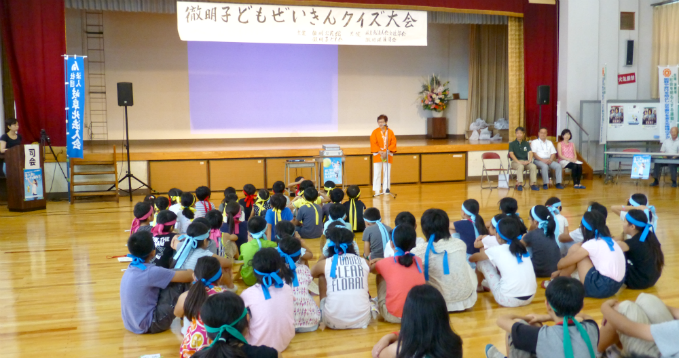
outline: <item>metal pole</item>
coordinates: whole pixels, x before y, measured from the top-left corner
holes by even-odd
[[[132,196],[131,179],[130,172],[131,174],[130,158],[129,141],[128,120],[127,106],[125,106],[125,117],[126,135],[126,139],[127,159],[127,163],[128,167],[127,174],[129,190],[129,194],[130,202],[132,202]]]

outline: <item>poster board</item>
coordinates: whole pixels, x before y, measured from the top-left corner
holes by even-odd
[[[609,100],[607,105],[606,138],[608,142],[621,141],[659,141],[659,126],[662,126],[663,108],[658,100],[642,101],[623,101]]]

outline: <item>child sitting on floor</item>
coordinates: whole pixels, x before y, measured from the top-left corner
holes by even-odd
[[[186,318],[189,324],[180,347],[180,358],[189,358],[202,348],[208,345],[208,340],[204,325],[200,317],[200,311],[202,306],[209,297],[223,291],[219,285],[223,272],[219,262],[216,258],[210,257],[202,257],[197,262],[193,276],[194,280],[193,284],[189,290],[181,294],[174,309],[174,315],[181,319]]]
[[[678,357],[679,350],[679,335],[678,308],[665,305],[659,298],[651,294],[641,293],[635,302],[625,301],[620,303],[615,300],[608,300],[601,305],[601,310],[604,318],[600,333],[600,341],[598,345],[598,352],[603,353],[610,347],[617,351],[616,345],[624,347],[622,353],[627,357]],[[602,355],[611,357],[614,355]]]
[[[279,194],[283,195],[286,200],[286,206],[287,208],[290,202],[289,196],[285,194],[286,187],[284,183],[281,181],[277,181],[273,183],[272,188],[273,195]]]
[[[271,208],[266,212],[265,217],[267,224],[267,237],[273,241],[277,241],[277,237],[281,234],[275,229],[279,221],[293,221],[293,215],[290,209],[286,205],[286,197],[282,194],[274,194],[270,200]]]
[[[221,229],[222,232],[232,235],[236,235],[236,247],[240,250],[241,245],[248,241],[247,228],[247,221],[243,221],[243,213],[241,205],[236,201],[233,200],[226,204],[222,212],[223,222]]]
[[[151,231],[154,236],[153,239],[156,251],[156,255],[152,261],[155,265],[165,268],[170,268],[170,266],[174,252],[171,244],[176,235],[172,230],[173,230],[177,217],[171,210],[163,210],[158,214],[157,221],[157,225],[153,227],[152,231]]]
[[[201,186],[196,189],[196,199],[198,200],[195,204],[196,211],[195,214],[195,218],[205,217],[206,213],[211,210],[215,210],[215,206],[210,201],[211,190],[206,186]]]
[[[417,225],[415,216],[411,213],[407,211],[403,211],[398,214],[395,219],[395,227],[403,224],[407,224],[411,226],[415,229],[417,229]],[[427,244],[427,241],[421,237],[416,237],[416,245],[421,244]]]
[[[233,260],[239,256],[236,244],[238,237],[237,235],[226,232],[222,232],[221,229],[223,226],[223,214],[217,210],[211,210],[206,214],[205,219],[208,221],[210,230],[210,238],[216,246],[217,250],[216,251],[217,255],[225,258],[233,262]]]
[[[502,219],[508,217],[504,214],[496,214],[490,221],[487,227],[489,234],[485,236],[481,234],[477,239],[474,244],[475,248],[480,249],[485,248],[483,249],[487,250],[492,247],[499,246],[499,244],[496,238],[498,222]]]
[[[521,243],[520,226],[517,218],[505,217],[499,221],[496,230],[496,239],[499,245],[473,255],[469,260],[477,262],[477,270],[481,271],[487,282],[496,302],[500,305],[506,307],[518,307],[530,304],[536,292],[536,278],[530,256],[525,246]]]
[[[196,210],[194,206],[196,198],[193,194],[187,192],[181,195],[181,209],[179,213],[177,213],[177,219],[176,228],[178,233],[182,235],[186,233],[188,227],[194,219]]]
[[[201,309],[201,315],[207,335],[209,345],[196,353],[194,358],[223,358],[246,357],[269,358],[280,358],[281,356],[274,348],[263,346],[254,346],[249,344],[245,337],[249,328],[249,315],[242,298],[234,293],[230,292],[222,292],[209,297]]]
[[[307,187],[304,192],[304,197],[307,203],[299,207],[296,218],[293,222],[298,226],[298,231],[303,239],[311,239],[320,238],[323,233],[323,223],[321,220],[321,213],[322,215],[321,207],[315,203],[318,197],[318,191],[312,187]]]
[[[295,332],[299,333],[317,331],[320,320],[320,311],[309,291],[309,286],[313,281],[310,268],[302,263],[313,258],[313,253],[303,248],[300,240],[288,234],[283,234],[277,249],[287,266],[294,274],[292,287],[294,296],[294,308]]]
[[[251,216],[251,213],[257,197],[256,193],[257,191],[254,185],[250,184],[246,184],[243,188],[244,197],[237,202],[244,208],[243,217],[242,221],[248,221]]]
[[[250,328],[245,337],[250,344],[271,346],[281,353],[285,350],[295,335],[294,304],[294,297],[291,285],[293,281],[293,273],[288,268],[275,248],[263,248],[253,255],[252,265],[257,282],[254,286],[248,288],[241,293],[245,305],[251,313]]]
[[[564,276],[571,276],[574,271],[578,272],[579,280],[584,284],[586,297],[601,298],[610,297],[617,293],[623,284],[626,268],[626,259],[620,246],[612,239],[604,217],[593,211],[584,213],[580,226],[584,239],[582,244],[574,244],[569,250],[567,256],[561,259],[557,266],[558,270],[551,277]]]
[[[154,208],[154,216],[152,221],[150,224],[151,226],[155,226],[157,221],[157,216],[159,212],[164,210],[168,210],[170,203],[167,197],[163,196],[160,196],[155,199],[153,204]]]
[[[322,255],[325,257],[330,257],[334,255],[334,251],[332,248],[332,242],[328,236],[326,234],[321,238],[325,238],[325,240],[320,240],[323,245],[321,249]],[[330,222],[327,227],[326,233],[332,228],[347,229],[346,223],[336,221],[334,222]],[[359,248],[355,240],[352,240],[352,245],[354,249],[354,252],[359,253]],[[347,230],[350,231],[352,230]]]
[[[530,255],[536,277],[550,277],[557,269],[557,263],[561,258],[560,249],[556,241],[556,223],[554,217],[546,207],[541,205],[535,205],[530,211],[530,224],[529,231],[521,240],[522,244],[527,247]]]
[[[153,218],[154,210],[151,204],[147,202],[139,202],[135,204],[133,211],[134,218],[132,222],[131,227],[130,233],[133,234],[139,231],[145,231],[150,232],[152,228],[150,225],[150,223]]]
[[[361,192],[358,186],[354,185],[350,185],[346,191],[347,196],[349,200],[343,204],[347,210],[348,216],[348,220],[346,220],[350,223],[353,232],[363,232],[365,228],[365,224],[363,216],[363,213],[366,208],[365,204],[360,200]]]
[[[440,291],[444,297],[449,312],[464,310],[473,307],[477,299],[477,277],[474,271],[469,265],[465,255],[466,245],[462,240],[452,237],[449,230],[450,224],[448,215],[442,209],[427,209],[421,218],[421,228],[424,234],[428,239],[427,243],[418,244],[410,251],[420,258],[423,263],[423,268],[425,280]]]
[[[394,256],[394,249],[389,245],[390,239],[390,233],[392,228],[382,223],[380,211],[376,208],[369,208],[364,211],[363,217],[366,223],[366,227],[363,233],[362,239],[364,242],[364,252],[363,256],[368,260],[380,258],[390,257]]]
[[[545,205],[554,217],[557,225],[557,229],[560,234],[568,231],[568,220],[561,214],[562,210],[562,204],[560,199],[556,197],[552,197],[547,200]],[[569,248],[564,249],[561,244],[559,249],[563,250],[563,257],[568,249]]]
[[[322,313],[322,321],[325,326],[332,329],[345,329],[366,328],[371,319],[371,310],[368,283],[369,268],[365,260],[359,257],[352,244],[354,237],[353,233],[341,227],[337,224],[328,229],[328,238],[332,241],[329,250],[333,250],[334,256],[327,258],[321,258],[312,269],[312,277],[319,279],[320,308]]]
[[[461,215],[463,220],[452,222],[450,229],[452,236],[461,239],[466,245],[466,252],[467,260],[473,254],[479,252],[479,249],[475,248],[474,243],[480,235],[488,235],[488,231],[484,223],[483,219],[479,214],[479,203],[473,199],[469,199],[464,201],[461,207]],[[475,264],[468,261],[473,270],[476,268]]]
[[[378,306],[379,311],[384,320],[391,323],[401,323],[404,305],[408,293],[414,286],[421,285],[426,283],[422,270],[422,263],[420,259],[410,252],[416,246],[416,235],[415,228],[407,224],[394,227],[389,244],[396,253],[393,257],[387,257],[383,259],[375,259],[370,261],[371,272],[377,275],[376,279]]]
[[[121,310],[123,322],[126,329],[136,334],[157,333],[168,330],[174,318],[173,310],[178,298],[184,289],[184,285],[170,283],[187,283],[192,281],[193,271],[189,270],[175,271],[163,268],[150,263],[156,256],[151,232],[143,231],[131,235],[127,243],[130,253],[128,257],[132,258],[132,262],[123,275],[120,286]]]
[[[579,243],[583,242],[583,236],[580,226],[570,232],[561,232],[559,236],[560,247],[566,247],[568,254],[568,249],[575,243]],[[606,207],[596,202],[591,202],[587,210],[587,211],[591,211],[596,212],[602,215],[606,221],[608,214]]]
[[[251,215],[265,216],[266,212],[271,208],[270,199],[270,192],[266,189],[259,189],[257,197]]]
[[[342,204],[342,200],[344,199],[344,192],[339,188],[333,188],[328,194],[330,200],[330,204],[322,206],[323,215],[323,219],[326,223],[329,219],[329,213],[330,207],[334,204]]]
[[[244,261],[240,271],[241,276],[245,284],[249,286],[254,285],[257,281],[251,262],[256,252],[263,248],[276,248],[278,243],[268,240],[267,239],[266,234],[267,228],[267,224],[264,218],[260,216],[255,216],[248,221],[247,225],[249,237],[249,241],[239,247],[240,255],[239,260]]]
[[[504,197],[499,202],[499,209],[501,213],[507,216],[514,216],[519,219],[520,227],[520,231],[521,235],[525,235],[528,231],[525,225],[518,212],[518,205],[517,200],[511,197]]]
[[[587,357],[595,358],[595,350],[598,344],[599,332],[597,323],[589,316],[580,312],[583,308],[585,292],[583,286],[579,281],[572,278],[560,277],[552,282],[545,293],[546,297],[545,304],[548,314],[533,314],[522,316],[511,314],[500,316],[497,321],[498,326],[506,332],[507,338],[507,352],[509,358],[550,357],[560,358]],[[490,344],[486,348],[486,358],[504,358],[497,348]],[[542,325],[547,322],[555,322],[552,326]]]
[[[170,206],[168,210],[169,210],[173,211],[177,216],[182,210],[181,199],[181,197],[183,193],[180,189],[174,188],[173,188],[169,190],[168,195]]]
[[[645,289],[654,286],[660,277],[664,264],[664,255],[659,242],[652,228],[652,225],[648,223],[648,217],[642,210],[632,209],[627,212],[626,219],[623,225],[623,236],[617,239],[617,243],[621,248],[625,255],[627,263],[624,282],[628,289]],[[632,238],[626,240],[624,236],[629,236]]]

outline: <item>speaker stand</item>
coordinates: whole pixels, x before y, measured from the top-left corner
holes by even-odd
[[[132,193],[135,191],[145,187],[149,188],[150,191],[153,192],[153,190],[149,185],[142,181],[131,173],[130,152],[128,124],[128,114],[127,110],[128,106],[124,106],[125,110],[125,120],[126,140],[127,164],[127,168],[126,175],[122,177],[119,181],[119,183],[123,182],[126,178],[128,181],[128,190],[120,189],[119,190],[129,193],[130,202],[132,202]],[[132,178],[141,184],[141,186],[133,190],[131,184]],[[115,187],[115,185],[108,189],[110,190]]]
[[[539,104],[539,123],[538,121],[539,126],[539,130],[540,132],[541,124],[541,120],[542,108],[542,104]]]

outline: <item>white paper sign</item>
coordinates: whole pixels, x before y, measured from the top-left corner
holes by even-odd
[[[661,126],[658,126],[660,141],[662,142],[666,139],[670,138],[670,128],[678,125],[678,102],[678,66],[658,66],[659,84],[659,94],[662,109],[659,117]]]
[[[302,6],[245,4],[178,1],[177,6],[178,31],[181,40],[186,41],[305,44],[402,46],[427,46],[427,11]]]
[[[24,146],[25,154],[25,164],[24,169],[40,169],[40,160],[39,145],[35,144],[34,144]]]

